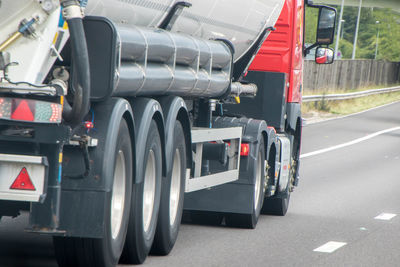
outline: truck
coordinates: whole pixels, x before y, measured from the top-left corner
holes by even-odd
[[[180,1],[170,0],[17,0],[0,2],[0,216],[18,216],[22,211],[30,214],[25,232],[52,235],[58,266],[115,266],[119,263],[139,264],[144,262],[148,254],[167,255],[175,244],[182,218],[193,222],[255,229],[260,214],[286,215],[290,194],[298,183],[302,120],[300,112],[302,84],[302,58],[311,49],[317,47],[318,55],[332,55],[327,46],[333,42],[336,10],[328,6],[313,5],[310,0],[251,0],[247,1],[199,0]],[[309,47],[303,47],[305,6],[319,9],[316,43]],[[319,64],[331,64],[334,58],[326,56]]]

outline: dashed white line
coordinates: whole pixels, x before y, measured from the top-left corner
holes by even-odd
[[[331,253],[342,247],[346,245],[348,243],[342,242],[331,241],[313,250],[314,252]]]
[[[374,219],[379,220],[388,220],[386,221],[393,219],[396,215],[397,217],[397,214],[387,213],[381,213],[381,214],[375,217]]]
[[[373,133],[364,137],[356,139],[352,141],[348,142],[338,145],[323,149],[301,155],[300,158],[304,158],[313,156],[317,155],[331,151],[345,147],[357,144],[383,134],[395,131],[400,130],[400,127],[393,127],[395,128],[391,128]]]

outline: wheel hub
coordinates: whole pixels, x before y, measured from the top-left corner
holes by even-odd
[[[260,193],[261,186],[265,186],[261,184],[262,179],[261,175],[262,171],[262,163],[260,159],[262,158],[261,151],[258,156],[257,166],[256,175],[255,188],[254,192],[255,210],[259,209],[258,208],[259,203]]]
[[[155,199],[156,177],[156,168],[154,151],[150,149],[148,156],[145,172],[144,179],[143,203],[143,223],[144,231],[146,232],[149,230],[152,219],[153,212]]]
[[[173,165],[171,177],[170,194],[169,212],[170,218],[170,225],[172,226],[175,222],[178,210],[179,200],[180,196],[181,176],[181,157],[180,153],[178,149],[176,149],[175,152],[173,161]]]
[[[112,238],[116,239],[119,233],[122,224],[124,209],[126,180],[125,163],[125,159],[124,154],[122,150],[120,150],[117,155],[115,165],[113,185],[111,203],[111,228]]]

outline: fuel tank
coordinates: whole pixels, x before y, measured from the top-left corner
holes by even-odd
[[[184,8],[172,26],[171,32],[185,33],[203,39],[228,39],[234,46],[235,51],[234,58],[235,62],[241,58],[250,48],[255,42],[265,28],[274,26],[279,16],[285,0],[187,0],[192,6],[188,8]],[[87,0],[87,5],[85,11],[86,15],[93,15],[106,17],[118,25],[128,26],[131,25],[147,27],[158,27],[173,7],[180,0]]]

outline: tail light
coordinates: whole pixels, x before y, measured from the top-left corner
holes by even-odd
[[[10,98],[0,97],[0,119],[19,121],[31,122],[46,123],[61,123],[62,115],[62,106],[61,104],[37,100],[27,99]]]
[[[241,146],[240,156],[249,156],[249,144],[247,143],[242,143]]]

